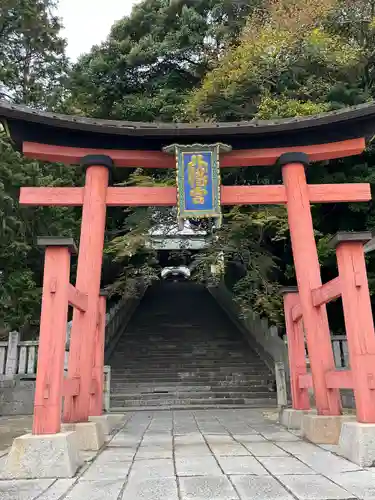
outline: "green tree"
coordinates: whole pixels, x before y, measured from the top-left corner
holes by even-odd
[[[50,108],[56,106],[62,94],[64,81],[67,75],[68,63],[65,53],[66,42],[60,35],[61,24],[58,17],[54,14],[56,5],[55,0],[2,0],[0,7],[0,98],[5,98],[15,102],[33,106]]]
[[[229,46],[235,44],[248,15],[264,3],[260,0],[233,1],[225,0],[145,0],[134,7],[132,14],[114,25],[108,38],[102,45],[93,48],[90,53],[82,57],[73,69],[69,86],[72,96],[65,104],[69,111],[95,117],[148,121],[172,121],[182,116],[182,107],[191,90],[199,86],[205,74],[216,65]],[[147,232],[155,221],[152,217],[154,211],[152,207],[148,210],[137,208],[115,216],[117,227],[113,222],[114,210],[109,221],[114,236],[107,246],[108,259],[114,256],[121,270],[112,287],[113,292],[124,293],[140,271],[150,279],[156,276],[158,271],[158,255],[145,247]],[[150,184],[175,185],[174,172],[148,171],[146,176],[142,170],[138,170],[128,178],[123,174],[120,184],[145,185]],[[162,214],[158,211],[159,221],[175,222],[175,216],[168,211]]]
[[[18,201],[20,186],[68,186],[73,184],[77,176],[75,169],[64,166],[46,165],[37,162],[25,160],[19,153],[15,152],[10,141],[0,134],[0,273],[0,323],[8,329],[20,329],[26,332],[33,332],[38,322],[40,311],[40,296],[42,280],[43,262],[43,252],[36,248],[36,238],[40,235],[60,235],[64,236],[77,235],[79,218],[77,213],[72,209],[61,207],[28,207],[20,207]]]
[[[198,119],[239,120],[256,118],[267,119],[314,114],[332,109],[333,105],[331,96],[337,86],[357,84],[362,70],[362,48],[356,39],[345,38],[325,28],[324,23],[336,5],[336,1],[311,0],[303,3],[298,0],[284,0],[270,4],[267,17],[257,12],[249,18],[241,36],[239,44],[231,48],[213,71],[207,74],[200,88],[194,91],[187,99],[185,109],[188,119]]]
[[[331,109],[338,104],[330,100],[333,86],[357,84],[362,65],[362,49],[358,41],[339,32],[332,17],[336,5],[334,1],[312,0],[302,3],[297,0],[237,4],[225,2],[170,2],[146,0],[133,11],[132,15],[116,24],[106,42],[81,59],[73,72],[71,84],[73,106],[76,111],[95,116],[139,120],[236,120],[258,118],[263,119],[313,114]],[[195,257],[195,277],[205,281],[220,249],[225,251],[228,282],[245,311],[250,306],[278,322],[280,318],[280,303],[276,284],[292,269],[285,209],[272,207],[237,207],[225,211],[223,229],[217,233],[210,248]],[[152,221],[149,210],[137,209],[127,212],[122,233],[111,242],[107,250],[122,263],[124,270],[114,285],[115,290],[123,289],[140,267],[151,276],[156,256],[145,250],[146,235]],[[263,182],[280,183],[279,172],[269,168],[265,180],[263,170],[253,168],[227,171],[222,177],[225,184],[257,184],[263,177]],[[133,184],[175,182],[169,173],[150,172],[147,178],[140,170],[127,181]],[[234,281],[228,276],[235,267],[243,269]]]
[[[20,186],[72,185],[79,180],[80,173],[74,169],[25,160],[19,153],[15,152],[11,143],[6,137],[6,127],[0,126],[0,324],[7,329],[13,328],[32,332],[39,318],[43,258],[42,253],[35,247],[37,235],[59,235],[76,234],[79,216],[74,210],[63,208],[21,208],[18,202]],[[55,2],[51,0],[3,0],[0,5],[0,98],[41,108],[53,109],[59,105],[64,96],[64,83],[67,73],[68,66],[65,54],[65,40],[59,35],[60,23],[55,14]]]
[[[173,121],[178,115],[187,93],[199,85],[206,72],[213,68],[228,46],[235,41],[249,14],[261,4],[260,0],[243,1],[215,0],[145,0],[135,6],[130,16],[123,19],[114,25],[108,38],[102,45],[93,48],[90,53],[82,57],[74,69],[70,80],[71,100],[69,104],[75,112],[95,117],[147,121]]]
[[[256,13],[250,17],[237,45],[231,48],[212,71],[207,74],[199,88],[192,91],[186,100],[184,113],[189,120],[215,119],[219,120],[270,119],[310,115],[364,102],[374,97],[374,5],[373,1],[361,1],[357,2],[312,0],[302,2],[298,0],[278,0],[269,3],[269,7],[260,15]],[[337,275],[334,252],[328,249],[327,241],[337,230],[372,230],[374,223],[374,208],[367,204],[332,204],[314,206],[312,209],[324,281]],[[275,281],[284,284],[295,283],[294,271],[284,209],[271,208],[240,207],[242,214],[255,213],[263,219],[273,215],[275,225],[283,228],[282,234],[276,231],[272,223],[262,234],[261,248],[270,251],[278,268],[268,275],[271,291]],[[311,167],[308,172],[309,183],[366,182],[374,183],[374,153],[371,145],[363,157],[336,161]],[[258,168],[232,170],[225,177],[226,183],[256,184],[261,180],[273,183],[280,183],[280,172],[272,167],[261,173]],[[249,305],[258,304],[251,295],[253,288],[248,271],[238,282],[235,291],[240,302],[247,297]],[[277,301],[262,292],[260,286],[261,308],[268,316],[277,317]],[[368,265],[370,284],[374,283],[375,259],[369,256]],[[335,330],[342,328],[342,323],[334,320],[341,315],[334,314],[332,325]],[[246,243],[247,233],[237,234],[240,246]],[[230,222],[226,232],[236,234],[236,226]],[[337,313],[339,306],[333,305],[331,309]],[[277,241],[273,243],[274,233]],[[248,222],[253,227],[254,221]]]

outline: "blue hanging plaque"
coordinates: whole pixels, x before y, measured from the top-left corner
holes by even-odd
[[[163,149],[167,152],[174,152],[176,156],[177,179],[178,201],[178,216],[179,220],[193,218],[212,218],[221,219],[221,205],[220,194],[221,190],[219,156],[222,151],[230,151],[231,147],[220,144],[208,145],[195,144],[190,146],[173,145]]]

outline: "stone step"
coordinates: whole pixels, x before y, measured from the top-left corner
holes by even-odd
[[[133,385],[139,383],[147,384],[150,387],[163,386],[167,385],[182,386],[186,385],[191,386],[213,386],[226,387],[230,386],[245,387],[250,387],[253,385],[263,385],[265,386],[270,383],[270,380],[275,380],[271,375],[267,378],[254,380],[240,379],[241,380],[233,379],[219,379],[217,378],[196,380],[191,378],[183,380],[182,379],[164,378],[155,379],[151,377],[142,379],[136,378],[128,378],[111,380],[111,385],[118,388],[118,387],[126,385]]]
[[[151,375],[153,374],[157,375],[167,373],[173,374],[188,373],[207,375],[214,374],[224,375],[239,374],[258,374],[269,373],[266,367],[254,367],[251,365],[241,365],[219,364],[211,366],[197,365],[192,365],[174,366],[166,365],[165,367],[153,366],[151,361],[151,363],[140,366],[133,367],[127,364],[120,366],[112,365],[112,368],[120,373],[127,374],[127,373],[140,374],[146,373]]]
[[[206,349],[202,349],[197,352],[190,350],[178,351],[174,349],[167,350],[161,349],[154,351],[145,351],[139,352],[129,348],[123,351],[117,348],[113,357],[116,358],[124,355],[128,357],[135,355],[141,359],[143,358],[147,359],[150,355],[156,359],[173,358],[177,355],[182,358],[187,357],[193,357],[198,360],[205,359],[211,360],[222,359],[231,359],[240,361],[243,360],[249,360],[260,363],[263,361],[260,358],[252,353],[233,352],[233,347],[230,352],[223,352],[215,351],[215,349],[210,350]]]
[[[148,382],[144,380],[141,385],[136,381],[131,381],[127,380],[121,381],[112,381],[111,388],[115,391],[119,391],[130,392],[128,391],[151,393],[159,391],[160,392],[164,392],[167,390],[188,391],[192,390],[201,391],[208,391],[224,392],[230,390],[244,391],[258,390],[270,386],[274,379],[268,378],[268,379],[252,381],[250,382],[246,380],[240,381],[233,380],[231,381],[222,380],[208,381],[200,381],[196,382],[191,380],[183,382],[179,381],[167,380],[155,383],[151,378]]]
[[[146,372],[138,373],[127,373],[112,371],[111,381],[124,381],[128,380],[134,383],[134,380],[140,383],[146,383],[154,381],[158,383],[162,380],[170,380],[171,382],[196,381],[209,381],[209,385],[215,385],[214,381],[238,381],[242,380],[252,382],[267,380],[272,374],[268,372],[260,373],[234,373],[229,374],[221,373],[212,373],[178,372],[162,372],[158,374]]]
[[[224,338],[218,339],[215,332],[209,335],[204,335],[201,333],[195,337],[190,334],[182,335],[178,333],[168,333],[168,335],[158,337],[140,332],[137,333],[137,336],[132,336],[125,332],[117,345],[125,347],[128,344],[142,348],[143,347],[148,347],[151,349],[157,348],[163,341],[163,348],[177,347],[191,349],[205,347],[215,347],[223,349],[231,346],[236,347],[246,345],[246,343],[243,339],[235,338]],[[147,339],[150,343],[146,346],[140,342],[140,339]],[[194,340],[194,344],[190,343]]]
[[[177,388],[166,391],[139,391],[122,388],[111,390],[111,397],[121,397],[134,399],[139,397],[142,398],[149,398],[153,399],[160,397],[174,395],[179,397],[182,395],[188,398],[210,398],[211,396],[217,398],[239,398],[254,397],[255,395],[259,395],[259,397],[268,397],[274,395],[274,390],[269,389],[268,386],[257,387],[252,389],[245,386],[241,388],[228,387],[223,391],[217,391],[209,389],[208,390],[190,389],[186,391],[182,388]]]
[[[125,332],[120,340],[118,345],[124,345],[128,342],[141,345],[139,341],[140,338],[146,338],[149,340],[151,347],[155,347],[159,341],[167,342],[167,345],[172,345],[191,346],[190,341],[194,340],[194,346],[214,345],[219,347],[224,347],[232,345],[237,346],[246,344],[243,338],[236,336],[232,337],[227,335],[222,335],[216,330],[204,333],[201,328],[195,335],[190,331],[186,331],[182,333],[178,331],[167,332],[163,335],[157,335],[150,331],[141,332],[138,327],[136,332],[133,336],[129,330]]]
[[[149,406],[161,407],[175,405],[189,405],[193,406],[200,405],[214,405],[218,406],[223,405],[240,405],[275,406],[276,398],[232,398],[234,399],[226,398],[210,398],[206,399],[202,398],[197,399],[189,398],[169,398],[149,399],[143,398],[130,400],[126,400],[119,398],[111,397],[111,406],[118,407]]]
[[[238,399],[246,399],[267,398],[273,395],[275,393],[265,390],[260,391],[234,392],[227,392],[217,393],[214,391],[201,392],[189,391],[188,392],[182,391],[177,391],[154,393],[129,393],[111,392],[111,399],[121,399],[125,401],[132,400],[142,399],[150,400],[166,398],[169,399],[201,399],[205,400],[214,399],[227,399],[231,400]]]
[[[244,341],[234,341],[218,342],[212,337],[207,337],[204,341],[200,336],[200,340],[194,339],[190,335],[185,338],[169,335],[165,338],[153,339],[145,335],[141,335],[136,339],[129,338],[125,333],[122,339],[117,346],[125,350],[128,346],[134,346],[134,348],[154,350],[157,352],[159,347],[164,350],[173,349],[192,351],[202,349],[218,349],[223,350],[232,348],[236,349],[239,347],[246,345]],[[149,340],[147,347],[140,342],[140,338]],[[164,345],[159,345],[161,341]]]
[[[260,359],[255,353],[247,351],[243,352],[236,352],[236,350],[244,347],[243,345],[235,346],[228,346],[228,348],[216,348],[213,346],[203,346],[200,348],[194,348],[190,345],[185,348],[177,347],[171,347],[167,348],[163,346],[159,346],[159,348],[152,349],[149,347],[142,346],[138,349],[130,345],[130,343],[122,349],[120,345],[116,350],[116,353],[126,354],[133,353],[140,355],[152,354],[156,356],[160,355],[189,354],[193,354],[197,356],[209,355],[220,356],[236,355],[236,357],[247,356],[256,359]]]
[[[209,380],[211,386],[214,380],[240,380],[244,379],[249,380],[262,380],[272,376],[270,372],[246,372],[230,370],[227,372],[219,372],[209,371],[205,372],[197,371],[174,371],[164,370],[156,372],[157,371],[139,371],[135,372],[127,371],[128,372],[120,371],[116,372],[116,368],[112,372],[112,380],[120,379],[123,380],[138,380],[142,382],[151,380],[160,381],[160,379],[170,379],[171,381],[192,380]]]
[[[164,365],[179,364],[187,364],[191,365],[192,363],[196,364],[211,365],[209,364],[217,365],[217,363],[235,365],[241,365],[245,366],[251,363],[252,366],[264,366],[264,363],[260,359],[240,357],[237,358],[229,356],[223,357],[208,357],[202,356],[198,357],[193,354],[186,354],[183,356],[178,355],[158,356],[151,354],[147,356],[138,356],[132,352],[130,357],[128,353],[121,356],[118,352],[113,358],[113,361],[119,363],[125,359],[128,365],[137,365],[136,359],[141,363],[147,363],[149,360],[156,364]]]
[[[195,393],[212,392],[216,394],[227,393],[237,393],[263,391],[269,392],[270,388],[274,388],[274,382],[272,382],[252,387],[248,385],[230,385],[218,387],[217,385],[213,390],[209,385],[180,386],[171,384],[165,384],[166,389],[152,386],[146,388],[139,388],[134,386],[130,387],[126,384],[117,386],[111,388],[111,394],[122,393],[134,393],[146,395],[148,394],[178,392]]]
[[[120,411],[152,408],[163,409],[257,407],[276,406],[275,394],[268,389],[272,387],[274,376],[258,354],[251,349],[241,334],[230,321],[205,289],[192,283],[182,286],[171,284],[154,286],[150,288],[115,349],[109,363],[111,367],[111,411],[116,408]]]
[[[148,344],[146,345],[140,343],[139,339],[133,342],[129,340],[117,346],[119,352],[125,352],[134,351],[140,354],[150,352],[156,354],[162,352],[166,353],[171,352],[177,352],[182,353],[187,352],[191,352],[199,355],[200,352],[211,352],[215,353],[228,354],[228,352],[237,352],[238,355],[251,354],[257,356],[254,352],[247,350],[242,352],[237,350],[247,346],[244,342],[233,344],[235,343],[229,343],[225,345],[218,345],[209,339],[205,344],[190,338],[185,341],[182,339],[174,339],[177,341],[165,346],[169,341],[165,339],[160,339],[156,341],[152,341],[145,336],[141,336],[142,340],[147,340]]]
[[[161,340],[169,345],[176,345],[180,344],[184,346],[189,346],[189,341],[194,340],[194,345],[200,346],[210,344],[220,347],[231,346],[229,345],[237,346],[246,344],[243,338],[236,336],[231,337],[226,334],[221,335],[216,329],[211,332],[203,332],[201,327],[194,338],[191,331],[181,333],[180,331],[174,332],[170,332],[160,335],[149,331],[142,332],[138,327],[134,336],[128,329],[119,341],[119,345],[124,344],[124,345],[128,342],[140,345],[139,338],[147,338],[153,347]]]
[[[256,375],[235,375],[223,377],[218,376],[217,374],[210,377],[206,376],[199,376],[191,374],[176,376],[166,373],[157,377],[154,375],[136,375],[132,374],[126,375],[120,375],[115,373],[111,375],[111,383],[124,383],[131,384],[140,383],[152,385],[178,384],[197,385],[197,384],[210,385],[222,385],[227,383],[246,384],[250,385],[259,382],[259,383],[263,382],[267,383],[268,378],[273,378],[272,374]]]
[[[182,404],[158,406],[153,405],[145,406],[146,405],[138,406],[121,407],[111,406],[111,413],[123,413],[127,411],[131,412],[140,411],[145,411],[149,412],[154,411],[166,411],[173,410],[177,411],[182,410],[186,410],[225,409],[254,409],[258,408],[261,409],[276,408],[276,402],[272,400],[261,400],[259,401],[254,401],[250,404],[217,404],[213,403],[207,404],[197,404],[193,407],[189,404],[182,405]]]
[[[233,386],[228,385],[226,386],[196,385],[182,385],[174,384],[161,386],[161,385],[152,387],[148,384],[146,385],[117,383],[111,384],[111,392],[114,393],[122,391],[125,393],[150,394],[159,393],[182,392],[211,392],[216,393],[237,392],[255,391],[263,388],[268,387],[267,382],[240,386],[237,385]]]
[[[211,377],[216,376],[223,378],[230,376],[255,376],[269,374],[270,370],[265,367],[261,369],[252,368],[251,366],[243,368],[228,366],[221,366],[205,368],[195,366],[180,368],[155,368],[147,366],[136,369],[113,366],[112,372],[116,372],[124,376],[131,374],[138,376],[146,375],[149,376],[174,376],[178,377],[183,376]]]
[[[229,362],[225,363],[219,363],[213,367],[201,365],[196,366],[188,364],[184,364],[182,368],[176,371],[188,371],[190,372],[195,371],[201,373],[208,373],[213,372],[224,373],[228,373],[232,371],[244,373],[258,373],[260,368],[266,369],[265,364],[261,367],[250,364],[232,364]],[[160,373],[165,372],[166,368],[174,368],[167,364],[165,368],[152,367],[152,360],[148,363],[146,363],[142,366],[137,365],[128,367],[125,359],[122,366],[117,367],[125,372],[130,371],[134,373],[142,372],[142,373],[146,370],[150,373]],[[184,369],[191,367],[189,370]]]
[[[137,377],[164,377],[162,378],[169,377],[180,379],[186,377],[195,377],[200,378],[205,377],[209,379],[216,377],[220,379],[231,378],[235,377],[237,378],[245,376],[246,377],[253,377],[255,378],[268,376],[271,372],[265,371],[237,370],[233,368],[226,370],[199,370],[194,367],[182,369],[168,369],[152,370],[148,369],[140,370],[126,370],[126,371],[113,367],[112,372],[113,377],[118,376],[125,378],[130,376]]]
[[[260,368],[264,368],[264,363],[250,360],[234,360],[228,359],[204,360],[205,359],[195,360],[192,355],[190,363],[189,357],[176,359],[176,357],[171,357],[167,360],[166,358],[158,360],[150,356],[149,358],[139,359],[138,363],[125,358],[126,359],[116,356],[113,361],[113,366],[117,363],[119,368],[122,366],[125,368],[144,368],[138,365],[150,366],[151,363],[154,368],[177,367],[185,368],[184,367],[196,366],[203,369],[208,369],[211,367],[218,368],[222,367],[224,368],[241,367],[254,370]]]
[[[181,353],[173,351],[169,352],[159,351],[155,353],[150,352],[141,354],[129,349],[127,352],[121,352],[116,350],[113,357],[114,360],[119,359],[123,359],[123,356],[127,357],[129,360],[134,362],[138,359],[147,361],[150,357],[154,360],[159,362],[176,360],[179,361],[193,360],[197,362],[207,361],[208,362],[215,362],[225,360],[235,363],[245,363],[249,361],[255,364],[262,365],[264,364],[260,358],[252,355],[242,353],[237,355],[230,353],[219,353],[204,351],[200,354],[197,354],[193,352],[187,352]]]
[[[182,368],[195,366],[200,369],[221,368],[225,369],[234,368],[240,368],[256,370],[265,368],[265,364],[258,361],[246,360],[232,360],[227,358],[212,360],[194,360],[194,356],[191,356],[191,363],[188,356],[183,358],[177,356],[163,359],[156,359],[151,356],[149,358],[139,359],[137,364],[134,360],[128,359],[125,355],[122,359],[120,356],[116,356],[113,360],[112,365],[118,368],[131,369],[142,369],[145,367],[150,366],[161,369],[172,367]]]

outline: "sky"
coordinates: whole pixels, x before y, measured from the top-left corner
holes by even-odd
[[[97,44],[106,39],[107,36],[113,23],[131,12],[132,6],[139,0],[59,0],[59,4],[58,15],[62,18],[64,27],[63,35],[68,41],[67,55],[73,60],[76,60],[81,54],[89,51],[93,45]]]

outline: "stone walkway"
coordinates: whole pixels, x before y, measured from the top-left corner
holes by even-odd
[[[334,454],[334,447],[318,447],[300,440],[299,435],[287,431],[277,424],[265,418],[261,410],[220,410],[161,412],[137,412],[128,414],[126,423],[111,439],[98,455],[86,454],[86,464],[75,479],[57,480],[0,481],[0,500],[217,500],[308,500],[375,499],[375,470],[363,469]]]
[[[30,432],[32,427],[32,416],[11,416],[7,417],[0,417],[0,457],[6,453],[8,449],[12,444],[14,438]]]

